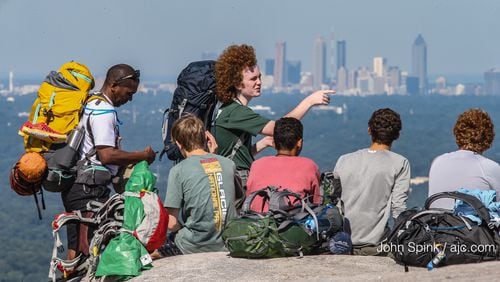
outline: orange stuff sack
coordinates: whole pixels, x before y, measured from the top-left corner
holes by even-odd
[[[31,183],[28,181],[26,179],[19,170],[18,164],[17,162],[11,170],[10,175],[10,183],[11,189],[19,195],[22,196],[28,196],[33,195],[38,192],[41,188],[41,184],[39,183]]]
[[[29,152],[24,154],[20,159],[18,163],[18,167],[20,172],[23,176],[25,180],[31,183],[37,183],[41,181],[47,169],[47,164],[45,159],[38,153],[33,152]]]

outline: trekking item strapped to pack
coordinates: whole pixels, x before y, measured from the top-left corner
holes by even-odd
[[[42,219],[38,196],[39,193],[41,197],[42,208],[45,209],[45,203],[41,186],[42,179],[47,169],[47,165],[45,159],[38,153],[34,152],[24,153],[20,159],[13,167],[10,172],[10,183],[11,189],[21,196],[29,196],[33,195],[36,205],[39,219]]]
[[[80,115],[80,111],[87,97],[88,93],[94,86],[94,79],[89,70],[85,65],[72,61],[62,65],[57,72],[53,71],[49,73],[39,88],[37,98],[33,104],[28,121],[19,129],[19,134],[24,137],[25,150],[28,152],[47,152],[53,143],[64,143],[69,132],[76,127],[79,122]]]
[[[168,214],[157,194],[156,183],[156,177],[152,174],[146,161],[142,161],[135,165],[129,180],[126,185],[124,194],[125,204],[123,225],[118,235],[110,241],[105,250],[101,253],[95,275],[96,277],[107,276],[119,276],[120,280],[133,277],[140,275],[141,271],[151,268],[151,264],[152,260],[148,252],[151,252],[160,247],[165,242],[166,238],[168,223]]]
[[[87,211],[95,213],[92,218],[83,217],[81,210],[57,215],[52,225],[55,242],[52,257],[49,278],[56,279],[55,270],[59,269],[65,277],[74,272],[73,276],[84,277],[89,281],[97,277],[113,276],[120,280],[140,275],[141,271],[152,267],[149,253],[161,246],[166,239],[168,220],[168,214],[157,194],[155,186],[156,177],[149,171],[148,163],[143,161],[135,165],[131,176],[126,185],[126,190],[124,194],[116,194],[103,204],[98,202],[92,201],[87,204]],[[97,227],[89,244],[88,255],[83,253],[71,261],[64,260],[57,257],[58,251],[62,251],[62,245],[58,233],[61,227],[68,223],[72,223],[92,225]]]
[[[171,141],[171,131],[174,122],[184,114],[190,114],[195,116],[202,120],[207,130],[211,130],[214,109],[217,103],[215,88],[215,74],[214,76],[215,61],[208,60],[206,61],[199,61],[190,63],[187,67],[182,70],[177,79],[177,87],[174,92],[171,105],[164,113],[162,128],[162,136],[164,144],[164,148],[160,155],[160,161],[165,152],[169,159],[174,161],[178,161],[184,159],[175,143]]]
[[[325,205],[329,204],[336,205],[340,203],[343,211],[343,203],[341,200],[342,191],[342,187],[340,177],[336,172],[329,171],[321,174],[320,179],[320,183],[322,194],[322,204]]]
[[[423,211],[409,210],[404,212],[396,219],[394,228],[388,238],[387,244],[394,256],[395,261],[401,264],[412,266],[426,267],[430,270],[435,267],[456,264],[478,262],[497,259],[499,254],[498,230],[493,225],[489,225],[490,219],[488,210],[479,199],[473,196],[457,192],[442,192],[431,196],[426,200]],[[433,202],[443,198],[448,198],[460,200],[469,205],[482,220],[481,224],[477,224],[466,217],[451,210],[430,207]]]
[[[320,253],[327,250],[329,237],[343,230],[343,217],[336,206],[315,206],[310,204],[298,194],[285,190],[279,190],[274,187],[268,187],[254,192],[247,197],[243,205],[240,217],[228,221],[223,231],[222,235],[225,245],[233,257],[255,258],[268,258]],[[250,210],[250,206],[256,196],[263,197],[264,203],[268,202],[269,212],[265,213],[258,213]]]
[[[66,212],[56,215],[52,223],[54,242],[54,247],[53,247],[49,273],[49,278],[56,282],[56,270],[59,270],[63,275],[63,279],[78,278],[77,282],[84,277],[88,278],[88,281],[93,278],[99,261],[99,255],[104,249],[108,242],[118,234],[123,224],[124,202],[124,195],[116,194],[104,203],[94,201],[90,201],[87,205],[86,212],[92,212],[93,216],[91,218],[83,216],[81,211]],[[81,224],[97,228],[90,242],[88,250],[81,250],[77,257],[71,260],[68,260],[58,257],[58,253],[63,252],[64,248],[59,234],[59,230],[69,224]]]

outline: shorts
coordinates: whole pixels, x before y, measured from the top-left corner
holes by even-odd
[[[79,210],[82,212],[82,216],[89,218],[93,216],[92,212],[85,211],[87,203],[93,200],[104,203],[109,197],[110,189],[105,186],[91,186],[79,184],[75,184],[69,189],[61,193],[62,202],[67,213],[68,212]],[[88,246],[96,227],[88,224],[78,224],[74,223],[72,224],[67,224],[67,238],[68,244],[67,248],[84,254],[88,256]]]

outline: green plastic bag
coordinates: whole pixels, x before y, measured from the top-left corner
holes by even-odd
[[[140,198],[132,195],[144,191],[148,191],[157,192],[155,187],[156,177],[152,174],[146,161],[142,161],[134,166],[134,169],[125,187],[125,196],[124,219],[122,229],[130,231],[130,233],[126,231],[122,232],[110,241],[101,255],[99,261],[96,273],[96,277],[105,276],[113,276],[117,280],[126,280],[132,278],[141,274],[141,271],[152,268],[152,260],[144,246],[131,234],[142,221],[144,217],[144,207]]]

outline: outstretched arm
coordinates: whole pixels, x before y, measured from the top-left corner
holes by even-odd
[[[156,154],[149,145],[143,151],[129,152],[121,150],[120,149],[108,146],[96,146],[97,154],[101,162],[105,165],[109,164],[122,166],[130,164],[134,164],[143,160],[146,160],[150,165],[155,159]]]
[[[319,105],[325,105],[329,104],[330,100],[330,95],[336,92],[333,90],[321,90],[313,93],[302,100],[294,109],[283,117],[291,117],[301,120],[308,111],[312,106]],[[275,122],[270,120],[261,131],[262,135],[272,136],[273,134]]]

